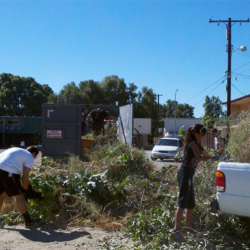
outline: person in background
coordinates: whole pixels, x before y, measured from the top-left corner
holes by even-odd
[[[216,152],[220,155],[222,155],[224,153],[224,149],[226,144],[226,138],[225,138],[221,136],[216,128],[213,128],[212,132],[213,138],[214,136],[215,142]]]
[[[25,141],[23,139],[20,144],[21,148],[25,148]]]
[[[179,189],[179,194],[178,207],[176,211],[175,217],[174,234],[175,238],[180,241],[184,241],[184,238],[182,237],[181,224],[182,217],[185,209],[187,214],[185,214],[187,227],[192,227],[193,215],[193,210],[195,206],[195,201],[193,181],[193,177],[198,166],[198,161],[208,161],[211,157],[207,151],[203,149],[201,145],[201,141],[206,133],[206,128],[200,124],[196,124],[188,128],[185,135],[184,144],[184,155],[183,159],[182,164],[177,174],[178,183]]]
[[[82,122],[82,135],[84,135],[88,133],[89,132],[87,120],[88,114],[88,105],[87,105],[83,108],[82,109],[82,117],[81,115]]]
[[[0,211],[3,204],[4,199],[8,196],[9,197],[15,197],[18,209],[23,216],[26,228],[31,228],[37,225],[37,220],[32,220],[29,214],[24,196],[23,194],[28,191],[29,187],[29,174],[32,168],[33,168],[34,160],[37,156],[39,152],[35,146],[30,146],[26,149],[27,150],[15,147],[6,150],[0,154]],[[22,179],[21,181],[20,174],[22,174]]]
[[[104,127],[105,120],[117,121],[117,118],[110,115],[109,114],[106,110],[100,108],[94,109],[89,113],[89,114],[86,120],[92,124],[91,128],[96,136],[97,135],[103,134],[103,136],[105,132]]]

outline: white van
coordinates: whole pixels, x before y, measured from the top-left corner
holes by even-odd
[[[154,147],[153,148],[151,154],[151,158],[153,161],[159,159],[161,160],[166,159],[175,159],[175,157],[179,151],[182,157],[183,155],[183,140],[181,137],[177,136],[171,136],[173,137],[167,136],[169,137],[164,137],[158,140]]]

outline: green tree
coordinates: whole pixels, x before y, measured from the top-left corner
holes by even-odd
[[[24,78],[26,77],[15,76],[11,74],[3,73],[0,76],[0,109],[2,115],[17,116],[24,116],[22,115],[31,116],[41,116],[41,105],[48,102],[48,98],[53,92],[51,88],[47,84],[43,85],[36,82],[34,78],[30,77]]]
[[[82,103],[85,104],[102,104],[103,102],[103,95],[102,90],[99,83],[93,80],[88,80],[86,81],[81,81],[79,85],[79,90],[82,97]]]
[[[176,109],[176,117],[181,118],[193,118],[194,116],[194,107],[193,107],[188,104],[184,103],[185,104],[180,104],[177,102],[169,99],[165,102],[167,103],[162,106],[162,115],[167,118],[174,117],[175,117],[175,107]]]
[[[149,88],[144,86],[139,92],[137,97],[137,101],[134,104],[134,117],[141,118],[148,118],[157,119],[157,108],[156,95],[151,88],[149,90]]]
[[[219,117],[223,115],[222,107],[222,103],[219,97],[212,96],[211,98],[208,96],[206,96],[205,101],[203,105],[205,113],[202,119],[205,126],[209,128],[213,126],[215,124]]]
[[[110,76],[108,76],[104,78],[102,82],[101,81],[100,86],[102,90],[103,100],[103,104],[115,104],[118,100],[119,104],[120,105],[124,105],[128,103],[129,98],[129,94],[127,86],[123,78],[119,78],[118,76],[114,75]]]
[[[65,85],[61,91],[59,93],[58,97],[58,101],[59,103],[68,104],[79,104],[83,103],[79,89],[74,82],[72,82],[70,83]]]

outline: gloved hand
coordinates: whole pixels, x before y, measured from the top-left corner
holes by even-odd
[[[220,155],[218,156],[213,156],[212,155],[211,160],[216,161],[218,161],[222,159],[222,156]]]
[[[43,198],[42,193],[40,192],[34,191],[31,185],[29,185],[28,188],[28,190],[22,189],[22,194],[23,192],[24,197],[26,200],[31,199],[42,200]]]

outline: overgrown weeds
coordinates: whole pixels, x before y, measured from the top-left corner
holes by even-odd
[[[231,127],[230,131],[230,135],[227,147],[227,151],[230,156],[230,160],[231,159],[237,162],[250,162],[250,149],[249,151],[250,145],[250,114],[247,112],[243,112],[237,119],[237,124]]]
[[[31,183],[36,191],[41,191],[44,197],[44,201],[29,200],[30,211],[33,217],[41,217],[45,223],[50,222],[64,222],[71,226],[76,225],[93,225],[116,230],[122,228],[126,225],[128,235],[135,240],[134,249],[237,249],[249,249],[250,227],[249,219],[223,214],[214,214],[210,212],[209,203],[216,195],[215,174],[218,163],[209,161],[201,164],[195,176],[196,207],[194,211],[195,216],[194,223],[194,229],[188,229],[182,224],[187,241],[183,243],[178,242],[173,238],[172,229],[174,225],[174,220],[178,191],[176,176],[178,166],[167,166],[157,172],[146,158],[143,151],[134,148],[130,148],[118,141],[115,131],[107,132],[105,136],[95,137],[96,144],[89,152],[89,162],[84,162],[73,156],[66,160],[56,161],[43,157],[41,166],[30,178]],[[5,222],[11,224],[20,222],[20,217],[15,211],[7,215],[2,215]],[[234,143],[229,141],[229,151],[230,143]]]

